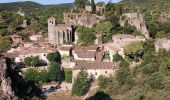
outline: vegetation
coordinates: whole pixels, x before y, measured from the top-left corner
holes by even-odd
[[[48,73],[49,80],[52,81],[57,81],[55,82],[59,81],[60,67],[60,65],[59,64],[55,62],[51,62],[50,65]]]
[[[61,63],[61,56],[59,52],[55,52],[47,54],[47,58],[49,62],[54,62]]]
[[[75,4],[79,7],[84,9],[85,7],[89,2],[88,0],[75,0]]]
[[[94,15],[96,11],[96,6],[94,0],[91,0],[91,4],[92,12]]]
[[[76,81],[75,79],[73,84],[72,91],[72,95],[76,95],[80,96],[85,94],[87,92],[85,91],[89,82],[88,75],[86,71],[82,70],[81,70],[78,75]]]
[[[7,73],[9,76],[11,80],[12,84],[12,88],[15,94],[15,95],[18,99],[22,99],[29,100],[34,98],[35,96],[38,100],[39,97],[40,99],[41,91],[39,87],[35,82],[36,81],[32,81],[33,78],[34,80],[34,77],[30,75],[29,74],[27,78],[30,79],[31,77],[31,80],[27,80],[23,79],[23,78],[16,69],[12,69],[12,66],[10,66],[14,64],[9,65],[11,64],[7,63]],[[36,71],[33,71],[31,68],[30,70],[30,74],[35,75],[36,75]],[[10,59],[9,60],[8,58],[8,62],[12,62],[13,61],[9,61]]]
[[[78,43],[81,45],[86,45],[86,46],[94,44],[95,36],[94,31],[93,33],[93,29],[82,26],[80,26],[76,31],[78,34],[79,40],[78,38]]]
[[[96,33],[99,34],[103,34],[104,38],[103,36],[103,41],[105,42],[109,42],[107,41],[111,40],[112,34],[111,33],[112,27],[113,27],[111,22],[107,21],[106,22],[102,22],[96,25],[95,30]]]
[[[118,62],[120,61],[121,62],[125,61],[124,60],[124,59],[121,55],[120,56],[117,52],[116,55],[113,55],[113,61]]]
[[[32,69],[28,69],[25,74],[24,76],[26,80],[32,80],[37,81],[37,77],[38,73],[35,69],[31,68]]]
[[[120,63],[120,67],[115,77],[108,77],[110,78],[104,77],[100,77],[99,84],[101,90],[110,95],[112,95],[113,99],[118,99],[121,95],[122,99],[127,99],[130,95],[131,97],[131,99],[138,99],[142,98],[145,100],[146,100],[149,98],[155,99],[155,97],[161,99],[166,99],[169,97],[165,95],[168,93],[170,93],[169,89],[167,89],[169,82],[170,81],[167,81],[170,74],[169,67],[168,67],[170,56],[170,51],[162,50],[158,51],[160,52],[155,52],[155,48],[153,44],[153,41],[149,40],[149,41],[144,42],[142,47],[144,52],[143,51],[142,61],[140,65],[132,68],[128,66],[130,66],[129,60],[128,62],[127,59],[126,59]],[[157,95],[160,94],[161,92],[161,95]],[[106,80],[107,78],[107,82]]]
[[[9,49],[10,49],[11,45],[11,41],[7,38],[5,37],[1,37],[0,35],[0,53],[1,53]]]
[[[27,66],[31,66],[32,58],[30,57],[25,57],[24,60],[24,64]]]
[[[64,69],[64,74],[65,72],[64,76],[65,74],[65,81],[69,83],[72,83],[72,69]]]
[[[124,51],[125,55],[132,59],[135,59],[133,60],[138,61],[140,57],[141,58],[142,58],[144,50],[143,44],[139,42],[135,43],[132,43],[128,45],[127,44],[124,48]]]
[[[25,57],[24,60],[24,64],[29,67],[31,66],[36,67],[40,64],[39,56],[34,56],[36,57]]]
[[[33,2],[30,1],[26,2],[22,2],[10,3],[6,3],[0,4],[0,35],[3,36],[8,36],[13,34],[14,33],[18,34],[22,36],[24,41],[29,41],[29,34],[35,33],[42,32],[44,36],[46,36],[48,35],[44,33],[47,33],[47,19],[52,16],[53,16],[57,19],[57,23],[62,23],[63,17],[63,13],[69,11],[69,9],[73,7],[73,4],[63,5],[43,5]],[[27,20],[27,25],[29,25],[25,28],[21,27],[23,22],[23,20]],[[22,15],[23,13],[23,16],[22,17],[19,13],[15,13],[18,12],[19,10]],[[45,15],[43,14],[46,13]]]
[[[40,72],[33,68],[28,69],[24,74],[24,76],[25,80],[29,81],[33,81],[39,84],[46,83],[53,81],[59,82],[57,81],[59,81],[60,73],[60,65],[59,64],[55,62],[51,62],[50,67],[49,65],[49,70],[48,71],[44,70],[40,71]]]

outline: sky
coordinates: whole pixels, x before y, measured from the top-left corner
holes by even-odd
[[[72,3],[75,1],[73,0],[0,0],[0,3],[6,3],[11,2],[24,1],[32,1],[43,4],[55,4],[68,3]],[[111,0],[95,0],[95,2],[102,1],[107,3],[107,2]],[[122,0],[112,0],[113,3],[117,3],[118,2]]]

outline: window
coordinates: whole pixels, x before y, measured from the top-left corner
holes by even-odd
[[[107,71],[105,71],[105,74],[107,74]]]
[[[47,54],[44,54],[44,58],[46,55]]]
[[[97,72],[95,72],[95,75],[97,75]]]

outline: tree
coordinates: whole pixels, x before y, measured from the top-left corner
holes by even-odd
[[[92,29],[91,29],[87,27],[81,26],[75,31],[78,33],[79,40],[78,38],[78,43],[81,45],[86,45],[86,46],[94,44],[95,36],[95,35]]]
[[[112,23],[108,21],[104,22],[102,22],[96,25],[95,30],[96,33],[105,35],[109,34],[112,28]]]
[[[57,52],[59,51],[47,54],[47,57],[48,61],[53,62],[54,61],[58,63],[61,63],[61,56],[59,52]]]
[[[94,0],[91,0],[91,5],[92,13],[95,14],[96,10],[96,6]]]
[[[110,40],[111,40],[112,35],[111,31],[113,27],[111,22],[109,21],[104,21],[106,22],[102,22],[96,25],[95,30],[96,33],[98,34],[102,34],[103,36],[103,41],[104,43],[109,41]]]
[[[47,83],[48,81],[48,72],[46,70],[42,70],[42,71],[38,73],[37,80],[42,83]]]
[[[89,81],[88,77],[88,73],[82,69],[81,70],[78,75],[76,80],[74,82],[72,90],[72,94],[75,95],[81,96],[81,95],[85,94],[85,90],[87,85],[88,85]]]
[[[155,37],[158,38],[163,38],[166,33],[163,31],[159,31],[157,32]]]
[[[57,81],[55,82],[59,81],[60,67],[60,65],[59,64],[55,62],[51,62],[50,65],[48,73],[49,80],[52,81]]]
[[[32,58],[30,57],[25,57],[24,60],[24,64],[27,66],[31,66],[32,60]]]
[[[24,77],[26,80],[30,80],[37,81],[37,77],[38,73],[35,69],[31,68],[29,69],[28,69],[24,75]]]
[[[131,86],[135,85],[134,84],[134,81],[131,75],[130,74],[129,63],[126,61],[120,63],[120,67],[116,75],[116,79],[119,83],[121,85],[127,84]]]
[[[163,79],[163,76],[161,75],[157,72],[155,73],[153,73],[147,80],[147,84],[149,84],[150,85],[152,89],[161,89],[162,87],[162,83],[161,83]]]
[[[8,38],[4,37],[1,37],[0,35],[0,53],[3,52],[7,51],[9,48],[10,50],[11,42]]]
[[[88,2],[88,0],[75,0],[75,4],[79,7],[84,9],[86,5]]]
[[[122,14],[122,6],[120,4],[115,7],[116,11],[116,15],[119,16],[123,15]]]
[[[135,59],[133,60],[138,61],[140,56],[140,59],[143,55],[144,49],[143,44],[139,42],[137,42],[129,44],[124,47],[124,51],[125,55],[129,57],[130,58]]]
[[[124,59],[121,55],[120,56],[117,52],[116,55],[113,55],[113,61],[117,61],[116,62],[120,61],[120,62],[124,61]]]
[[[109,80],[110,79],[106,77],[101,75],[102,76],[99,76],[98,80],[98,84],[101,89],[105,89],[107,87]]]
[[[40,62],[39,60],[39,56],[36,56],[32,58],[32,63],[31,61],[32,66],[37,67]]]
[[[70,69],[64,69],[65,79],[65,81],[71,83],[72,81],[72,70]]]

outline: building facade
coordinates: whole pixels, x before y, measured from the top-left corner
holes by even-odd
[[[60,24],[56,24],[56,19],[53,17],[52,17],[48,19],[48,39],[49,43],[55,46],[58,45],[62,45],[66,42],[73,42],[74,35],[72,27],[70,25]]]

